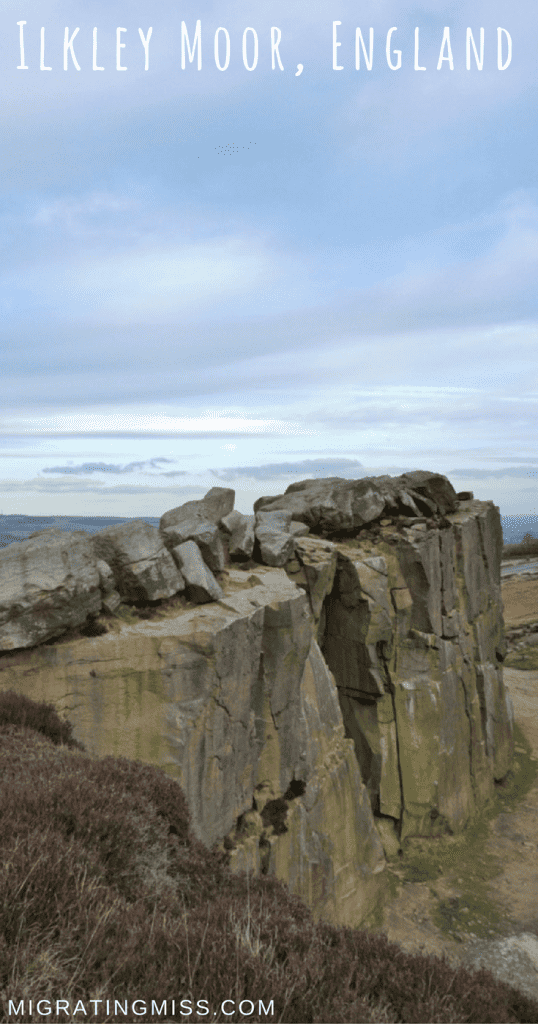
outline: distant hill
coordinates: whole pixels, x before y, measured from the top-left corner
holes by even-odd
[[[512,544],[521,542],[525,534],[529,533],[538,539],[538,515],[523,514],[511,516],[501,515],[504,544]]]

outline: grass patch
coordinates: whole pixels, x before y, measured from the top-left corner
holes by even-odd
[[[538,760],[533,756],[531,744],[519,726],[515,722],[514,729],[515,750],[511,768],[503,782],[495,787],[495,794],[494,809],[489,811],[488,817],[496,815],[509,809],[515,809],[534,786],[538,778]]]
[[[504,662],[504,666],[521,670],[530,671],[538,671],[538,638],[532,643],[530,643],[519,649],[511,652],[507,655]]]
[[[504,870],[500,859],[485,849],[490,833],[489,822],[500,814],[515,810],[535,784],[538,776],[538,762],[532,755],[532,747],[517,723],[514,728],[515,750],[512,767],[501,784],[496,785],[493,798],[481,814],[458,836],[441,835],[435,839],[409,839],[404,842],[402,860],[400,866],[400,877],[407,883],[431,883],[430,890],[437,902],[433,917],[434,923],[445,936],[460,941],[463,934],[472,934],[481,938],[491,938],[505,934],[506,910],[496,905],[491,889],[491,881]],[[450,897],[440,896],[434,886],[444,875],[461,895]]]

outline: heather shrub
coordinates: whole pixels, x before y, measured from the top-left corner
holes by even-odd
[[[208,1000],[211,1022],[272,1020],[281,1024],[361,1024],[398,1022],[439,1024],[538,1021],[538,1005],[485,972],[457,971],[435,956],[409,956],[383,935],[316,922],[306,906],[274,878],[230,874],[225,853],[207,849],[192,835],[187,804],[179,784],[159,769],[123,758],[96,758],[23,725],[3,722],[0,728],[0,967],[0,1019],[7,1019],[7,1000],[47,998],[87,1002],[91,998],[118,998],[123,1002],[177,999],[175,1014],[148,1013],[142,1020],[168,1022],[189,1019],[180,1009],[180,999]],[[273,1014],[227,1015],[219,1009],[224,1000],[273,1003]],[[268,812],[277,826],[284,825],[283,809],[277,800]],[[99,1016],[99,1024],[129,1020],[122,1011]],[[53,1024],[67,1018],[53,1012],[46,1017]]]
[[[71,723],[60,718],[53,705],[45,702],[36,702],[19,693],[9,690],[0,693],[0,727],[4,725],[17,725],[32,729],[46,736],[56,745],[63,744],[72,748],[84,749],[82,745],[72,738],[73,727]]]

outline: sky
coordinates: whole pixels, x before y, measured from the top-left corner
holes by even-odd
[[[538,8],[531,0],[406,1],[268,0],[170,3],[108,0],[4,0],[0,17],[0,368],[0,510],[3,514],[156,516],[219,485],[235,488],[237,509],[249,513],[257,496],[281,493],[293,481],[320,476],[357,477],[424,469],[445,473],[456,487],[496,503],[504,515],[538,514],[538,176],[537,134]]]

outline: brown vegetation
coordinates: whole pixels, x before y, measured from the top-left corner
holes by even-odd
[[[503,546],[502,555],[502,559],[524,557],[538,557],[538,539],[528,532],[519,543],[509,544]]]
[[[207,1000],[214,1023],[231,1020],[357,1024],[361,1022],[529,1022],[538,1020],[538,1005],[486,972],[469,973],[433,956],[406,954],[382,935],[315,922],[306,906],[274,879],[230,874],[225,853],[207,850],[191,833],[187,804],[179,785],[161,770],[122,758],[92,758],[73,741],[71,725],[60,720],[52,707],[7,693],[0,695],[1,845],[0,1019],[8,1020],[8,1001],[47,999],[81,1000],[91,1009],[90,999],[153,1000],[176,1000],[176,1013],[167,1012],[166,1021],[187,1019],[179,1004],[180,999]],[[224,1000],[253,1000],[256,1012],[225,1014],[219,1009]],[[127,1019],[123,1013],[100,1015],[99,1024]],[[140,1020],[163,1021],[162,1014],[149,1012]],[[274,1011],[266,1016],[257,1013],[260,1002]],[[53,1013],[45,1018],[52,1023],[67,1017]]]

